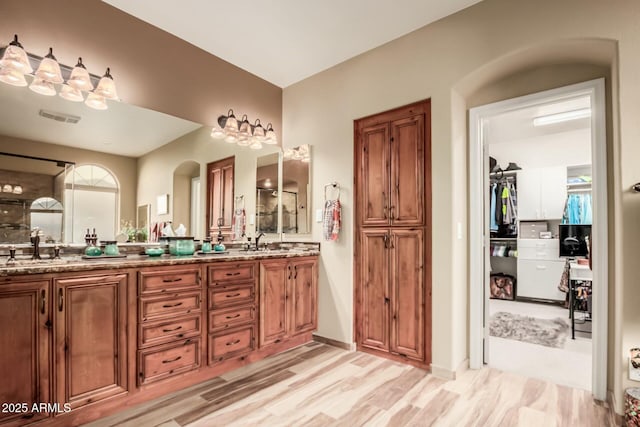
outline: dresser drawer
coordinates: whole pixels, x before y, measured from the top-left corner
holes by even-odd
[[[254,305],[239,308],[235,308],[223,310],[214,310],[209,312],[209,331],[212,332],[228,329],[233,327],[239,325],[255,321],[255,315],[256,311]]]
[[[251,283],[231,286],[222,286],[209,289],[209,300],[208,307],[211,309],[215,309],[244,304],[251,304],[255,302],[256,293],[255,292],[255,285],[252,281]]]
[[[199,368],[201,351],[199,338],[183,340],[173,344],[150,348],[138,351],[138,385],[144,385]]]
[[[198,315],[168,320],[163,320],[152,322],[148,322],[139,324],[138,344],[140,348],[156,345],[168,343],[173,341],[191,337],[196,337],[200,335],[201,331],[201,317],[199,313]]]
[[[255,276],[255,271],[256,263],[253,262],[249,263],[227,263],[219,265],[210,266],[208,275],[209,279],[209,285],[214,286],[231,282],[244,281],[253,279]]]
[[[209,348],[209,363],[211,364],[222,361],[229,358],[249,353],[255,349],[255,327],[252,325],[219,333],[209,335],[208,350]]]
[[[163,294],[158,296],[144,297],[139,297],[139,315],[141,321],[156,320],[162,318],[172,317],[192,313],[197,311],[201,311],[201,292],[187,292],[176,294]]]
[[[139,272],[139,295],[168,292],[172,292],[200,288],[200,268],[192,268],[190,269],[176,269],[154,270],[144,270]]]

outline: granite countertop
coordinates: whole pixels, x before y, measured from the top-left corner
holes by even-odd
[[[130,255],[120,258],[111,258],[97,257],[93,259],[84,259],[80,256],[65,256],[58,260],[44,259],[37,261],[33,261],[29,259],[19,260],[13,264],[0,264],[0,277],[31,274],[54,273],[111,269],[134,268],[173,265],[180,265],[200,263],[209,263],[219,261],[242,261],[275,258],[286,258],[308,256],[317,256],[321,253],[318,249],[305,250],[291,249],[293,250],[278,250],[252,251],[232,250],[222,254],[212,253],[200,255],[195,254],[191,256],[174,256],[166,254],[158,257],[154,257],[143,255]]]

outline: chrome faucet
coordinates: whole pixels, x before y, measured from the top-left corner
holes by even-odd
[[[31,233],[30,241],[34,247],[32,258],[34,260],[39,260],[41,259],[40,252],[40,238],[41,232],[39,228],[40,227],[34,227]]]
[[[264,236],[265,235],[262,231],[260,234],[255,237],[255,249],[256,251],[259,250],[259,242],[260,238]]]

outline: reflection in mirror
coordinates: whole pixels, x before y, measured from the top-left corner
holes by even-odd
[[[175,229],[182,223],[186,229],[186,236],[195,236],[199,229],[202,216],[200,204],[200,164],[194,161],[185,161],[174,170],[173,177],[173,224]]]
[[[18,244],[29,243],[30,231],[36,227],[41,230],[42,242],[64,242],[63,217],[64,193],[63,189],[66,173],[73,169],[73,165],[66,162],[33,157],[19,156],[8,153],[0,153],[0,242],[5,243]]]
[[[278,173],[279,153],[273,153],[268,155],[262,156],[257,159],[256,178],[256,234],[263,233],[278,233],[278,196],[279,192],[278,177]]]
[[[150,223],[150,210],[151,206],[148,204],[144,204],[146,205],[141,205],[137,207],[137,215],[136,228],[144,237],[144,241],[148,241],[150,233],[149,227]]]
[[[310,210],[308,209],[309,201],[309,184],[310,146],[306,144],[294,148],[285,150],[283,154],[282,177],[282,233],[290,233],[305,234],[310,233]]]

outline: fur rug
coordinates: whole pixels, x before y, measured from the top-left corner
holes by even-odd
[[[563,318],[547,319],[542,319],[504,312],[497,312],[490,318],[490,335],[496,337],[517,340],[534,344],[543,345],[549,347],[562,348],[567,338],[570,328],[569,324]]]

